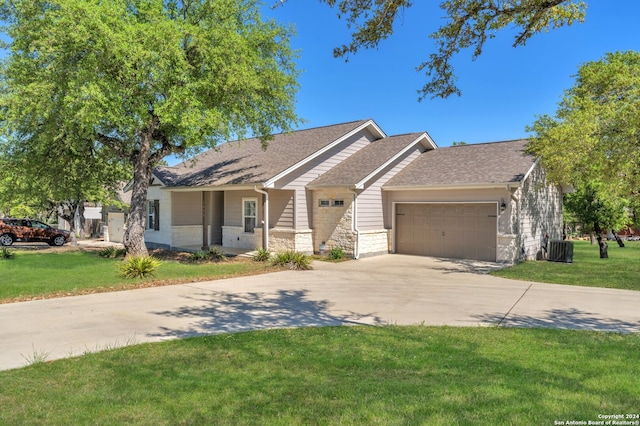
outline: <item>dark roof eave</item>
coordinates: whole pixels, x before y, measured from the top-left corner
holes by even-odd
[[[318,189],[339,188],[355,189],[357,185],[353,182],[351,183],[343,183],[321,184],[317,185],[311,184],[309,184],[304,187],[307,189],[314,190]]]
[[[241,184],[228,184],[216,186],[214,185],[192,186],[186,186],[182,185],[178,186],[166,186],[161,189],[171,192],[190,192],[213,191],[229,191],[252,190],[256,187],[263,190],[264,186],[263,183],[243,183]]]

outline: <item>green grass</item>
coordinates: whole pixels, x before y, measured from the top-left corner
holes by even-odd
[[[190,264],[167,261],[163,261],[153,277],[142,279],[131,279],[120,277],[119,265],[122,265],[122,259],[103,258],[94,253],[79,250],[53,253],[37,251],[17,251],[14,259],[3,261],[0,267],[1,278],[0,283],[0,301],[16,300],[63,295],[80,294],[98,291],[110,291],[145,286],[225,278],[242,275],[255,274],[272,270],[268,265],[248,260],[216,263]]]
[[[535,329],[412,327],[334,327],[278,330],[221,335],[134,346],[70,359],[33,365],[22,369],[0,372],[0,424],[213,424],[222,425],[255,424],[261,425],[390,424],[466,425],[479,424],[552,424],[558,420],[598,420],[598,414],[638,413],[640,365],[640,335]]]
[[[600,259],[598,245],[592,245],[587,241],[574,241],[574,258],[573,263],[562,263],[543,261],[529,261],[491,273],[492,275],[512,279],[550,283],[598,287],[640,290],[640,242],[625,242],[625,247],[621,248],[614,242],[609,242],[608,259]]]

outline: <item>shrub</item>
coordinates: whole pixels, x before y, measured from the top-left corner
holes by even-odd
[[[305,254],[293,251],[289,250],[291,251],[281,252],[276,254],[273,259],[272,262],[274,265],[287,267],[287,269],[296,270],[307,270],[311,269],[311,258]]]
[[[210,248],[208,252],[209,258],[216,261],[223,261],[227,259],[222,250],[217,247],[213,246],[215,247]]]
[[[14,259],[15,257],[15,253],[11,250],[6,247],[2,247],[1,249],[0,247],[0,259],[7,259],[5,260]]]
[[[216,247],[214,247],[206,251],[198,251],[190,254],[189,261],[194,262],[203,262],[211,260],[218,261],[223,261],[227,259],[222,250]]]
[[[120,267],[120,276],[127,278],[140,278],[153,277],[157,268],[161,265],[161,262],[152,256],[133,256],[124,260]]]
[[[253,257],[253,261],[264,262],[270,260],[271,256],[270,252],[267,250],[263,248],[256,248],[256,253]]]
[[[105,258],[116,258],[125,257],[127,251],[123,248],[118,248],[113,246],[109,246],[102,249],[98,252],[98,256]]]
[[[340,260],[344,258],[344,251],[342,247],[332,247],[328,254],[328,258],[334,260]]]
[[[196,251],[198,252],[191,253],[188,258],[190,262],[200,262],[205,261],[209,259],[209,253],[205,251]]]

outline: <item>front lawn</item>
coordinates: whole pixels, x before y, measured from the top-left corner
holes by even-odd
[[[218,279],[274,271],[268,262],[255,262],[250,259],[237,258],[217,263],[189,263],[170,261],[164,261],[158,269],[155,277],[143,279],[128,279],[119,277],[118,266],[122,260],[100,258],[95,251],[78,250],[52,251],[47,250],[37,251],[12,250],[15,255],[14,259],[0,259],[0,269],[2,276],[0,283],[0,303],[10,301],[25,300],[36,298],[81,294],[102,291],[110,291],[149,286]]]
[[[335,327],[275,330],[211,336],[141,345],[0,372],[0,424],[214,424],[221,425],[258,424],[263,425],[388,424],[462,425],[475,424],[553,425],[555,421],[599,421],[599,415],[639,414],[640,335],[540,329],[411,327]]]
[[[599,259],[599,249],[597,245],[592,245],[587,241],[574,241],[574,256],[573,263],[562,263],[543,261],[529,261],[497,271],[490,273],[493,275],[511,279],[561,284],[624,289],[640,290],[640,242],[625,242],[625,247],[621,248],[614,242],[609,242],[609,259]]]

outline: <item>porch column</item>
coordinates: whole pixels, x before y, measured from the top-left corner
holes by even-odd
[[[258,189],[256,185],[253,190],[263,195],[264,195],[263,200],[263,219],[262,223],[263,235],[262,249],[269,251],[269,195],[267,191]]]
[[[208,230],[209,224],[209,210],[208,201],[209,197],[207,196],[207,192],[202,191],[201,201],[202,227],[202,250],[207,251],[209,250],[209,234]]]

